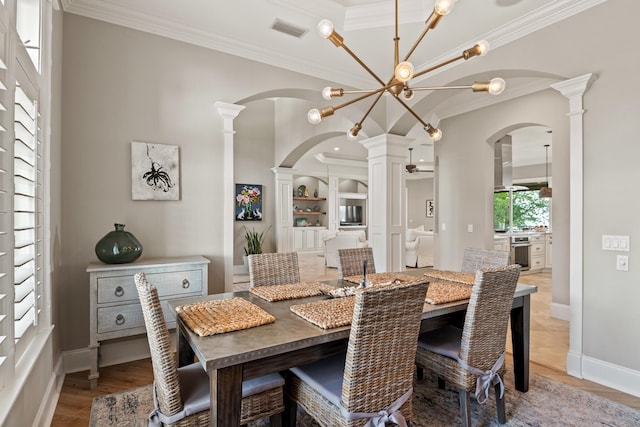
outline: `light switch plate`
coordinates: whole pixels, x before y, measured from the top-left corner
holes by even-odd
[[[471,233],[473,232],[473,224],[468,224],[468,232]]]
[[[629,236],[611,235],[602,235],[602,250],[629,252],[630,244],[630,240]]]
[[[616,264],[616,270],[623,271],[628,271],[628,265],[629,259],[628,255],[617,255]]]

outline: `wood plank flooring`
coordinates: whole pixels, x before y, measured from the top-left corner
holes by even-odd
[[[569,339],[569,326],[568,322],[549,317],[549,305],[551,301],[551,274],[542,273],[522,276],[519,282],[538,285],[538,292],[531,296],[531,372],[539,374],[634,408],[640,410],[640,398],[635,397],[600,385],[589,381],[577,379],[566,374],[566,357]],[[153,376],[150,358],[137,361],[101,368],[98,386],[95,390],[89,390],[88,371],[73,373],[66,376],[51,426],[59,427],[88,426],[91,405],[94,397],[153,383]],[[299,254],[299,260],[302,280],[324,280],[337,278],[337,269],[324,267],[324,258],[315,254]],[[234,280],[238,289],[248,288],[248,277],[238,276]],[[512,364],[509,354],[507,364]]]

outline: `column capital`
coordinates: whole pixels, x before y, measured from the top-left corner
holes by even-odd
[[[294,174],[294,170],[292,168],[282,167],[275,167],[271,168],[271,170],[276,176],[277,177],[284,177],[287,175],[291,176]]]
[[[246,106],[221,102],[218,101],[214,103],[214,106],[222,118],[226,120],[228,119],[232,120],[236,118],[240,112],[246,108]]]
[[[564,96],[570,99],[571,98],[577,96],[582,96],[589,88],[593,82],[597,79],[597,75],[592,73],[588,73],[577,77],[553,84],[550,86],[554,89],[560,92]]]
[[[377,156],[399,156],[406,157],[409,146],[415,139],[391,134],[382,134],[375,137],[360,141],[360,143],[368,150],[370,159]]]

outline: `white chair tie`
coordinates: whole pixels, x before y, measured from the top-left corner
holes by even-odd
[[[353,413],[347,412],[344,406],[341,410],[343,415],[350,421],[365,418],[370,419],[364,427],[385,427],[386,423],[390,422],[394,423],[399,427],[407,427],[406,421],[400,410],[403,404],[412,396],[413,388],[410,388],[407,392],[390,405],[387,409],[374,413]]]
[[[149,414],[148,421],[148,427],[160,427],[169,424],[173,424],[181,420],[190,414],[183,408],[183,410],[173,415],[168,417],[159,411],[159,405],[156,392],[156,387],[154,382],[153,386],[154,408],[152,412]]]
[[[504,397],[504,384],[500,376],[497,372],[502,366],[505,360],[505,353],[504,351],[494,364],[491,369],[487,370],[486,372],[466,364],[462,360],[458,359],[458,363],[465,369],[471,373],[477,376],[476,388],[475,395],[479,403],[484,404],[488,398],[489,392],[489,386],[500,384],[500,398]]]

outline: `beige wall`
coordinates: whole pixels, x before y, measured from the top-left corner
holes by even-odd
[[[424,178],[420,179],[406,179],[407,195],[407,228],[415,228],[423,225],[425,230],[434,230],[434,221],[435,217],[426,217],[426,200],[433,200],[434,196],[434,182],[433,178]]]
[[[217,101],[234,102],[265,91],[294,87],[318,89],[324,82],[290,72],[206,49],[70,14],[64,14],[62,153],[62,223],[59,239],[61,251],[58,315],[62,350],[86,348],[89,338],[89,302],[87,264],[98,261],[94,253],[95,243],[120,221],[144,246],[143,258],[199,254],[209,258],[209,292],[223,291],[223,217],[222,200],[223,191],[222,120],[212,105]],[[131,201],[131,141],[153,142],[180,146],[181,196],[180,201]],[[258,169],[266,166],[273,167],[273,124],[263,134],[256,126],[250,130],[238,129],[236,148],[242,153],[253,152],[260,156],[237,161],[235,174],[236,182],[264,182],[269,192],[273,187],[272,171]],[[237,119],[239,123],[250,119],[254,106],[250,105]],[[300,111],[300,120],[306,120],[306,111]],[[250,164],[259,161],[256,169]]]

